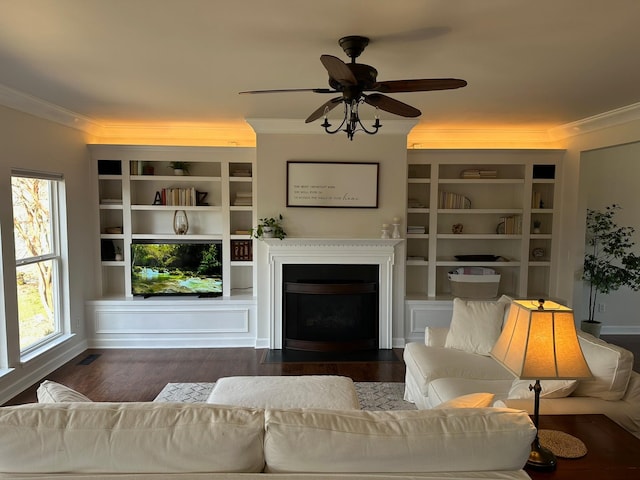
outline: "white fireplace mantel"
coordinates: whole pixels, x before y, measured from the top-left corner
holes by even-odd
[[[377,265],[379,273],[379,349],[392,349],[393,274],[393,269],[395,254],[395,247],[404,239],[331,238],[287,238],[283,240],[275,239],[263,239],[268,247],[269,279],[269,301],[270,349],[282,349],[282,324],[283,312],[282,308],[283,290],[283,264],[360,264]]]

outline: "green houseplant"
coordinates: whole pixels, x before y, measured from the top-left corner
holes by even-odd
[[[257,227],[251,229],[250,233],[252,237],[257,239],[270,238],[277,238],[281,240],[284,239],[287,235],[283,228],[282,223],[283,218],[281,214],[276,217],[267,217],[259,219]]]
[[[614,220],[615,215],[621,207],[614,203],[603,210],[587,210],[586,232],[587,236],[587,250],[585,255],[582,278],[589,283],[589,302],[588,319],[582,322],[582,330],[599,336],[601,322],[595,320],[598,293],[607,294],[625,286],[635,291],[640,290],[640,257],[631,251],[635,243],[632,238],[635,231],[633,227],[617,225]]]
[[[179,161],[169,162],[169,168],[173,169],[175,175],[184,175],[189,173],[190,163],[186,162]]]

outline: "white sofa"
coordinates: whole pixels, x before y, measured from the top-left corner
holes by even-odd
[[[77,401],[60,403],[38,403],[0,408],[0,479],[167,480],[242,479],[350,479],[470,479],[523,480],[530,479],[522,468],[528,457],[536,429],[524,411],[495,408],[470,408],[375,412],[356,410],[266,409],[190,403],[99,403]]]
[[[513,375],[487,354],[499,334],[509,304],[504,298],[502,302],[470,301],[455,299],[451,327],[426,327],[424,342],[413,342],[406,345],[403,354],[406,367],[405,400],[415,403],[419,409],[429,409],[456,397],[476,392],[486,392],[494,395],[494,406],[504,406],[533,412],[533,394],[528,387],[531,381],[514,379]],[[579,342],[593,378],[577,381],[543,381],[540,405],[540,414],[604,414],[635,435],[640,438],[640,374],[633,371],[633,354],[625,349],[608,343],[583,332],[578,332]],[[474,337],[480,340],[474,344]]]

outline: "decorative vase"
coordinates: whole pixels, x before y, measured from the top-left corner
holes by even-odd
[[[584,319],[581,323],[581,330],[592,335],[597,338],[599,338],[602,325],[602,322],[591,322]]]
[[[173,222],[173,226],[174,232],[178,235],[183,235],[187,234],[189,226],[188,218],[186,212],[183,210],[176,210],[174,213]]]

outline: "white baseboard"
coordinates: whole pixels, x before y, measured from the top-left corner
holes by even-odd
[[[44,362],[32,368],[33,362],[28,365],[24,365],[19,368],[13,370],[4,378],[0,379],[0,403],[1,405],[41,380],[49,374],[85,351],[89,348],[86,340],[73,345],[70,349],[58,348],[50,354],[45,354],[40,358],[47,358]]]

